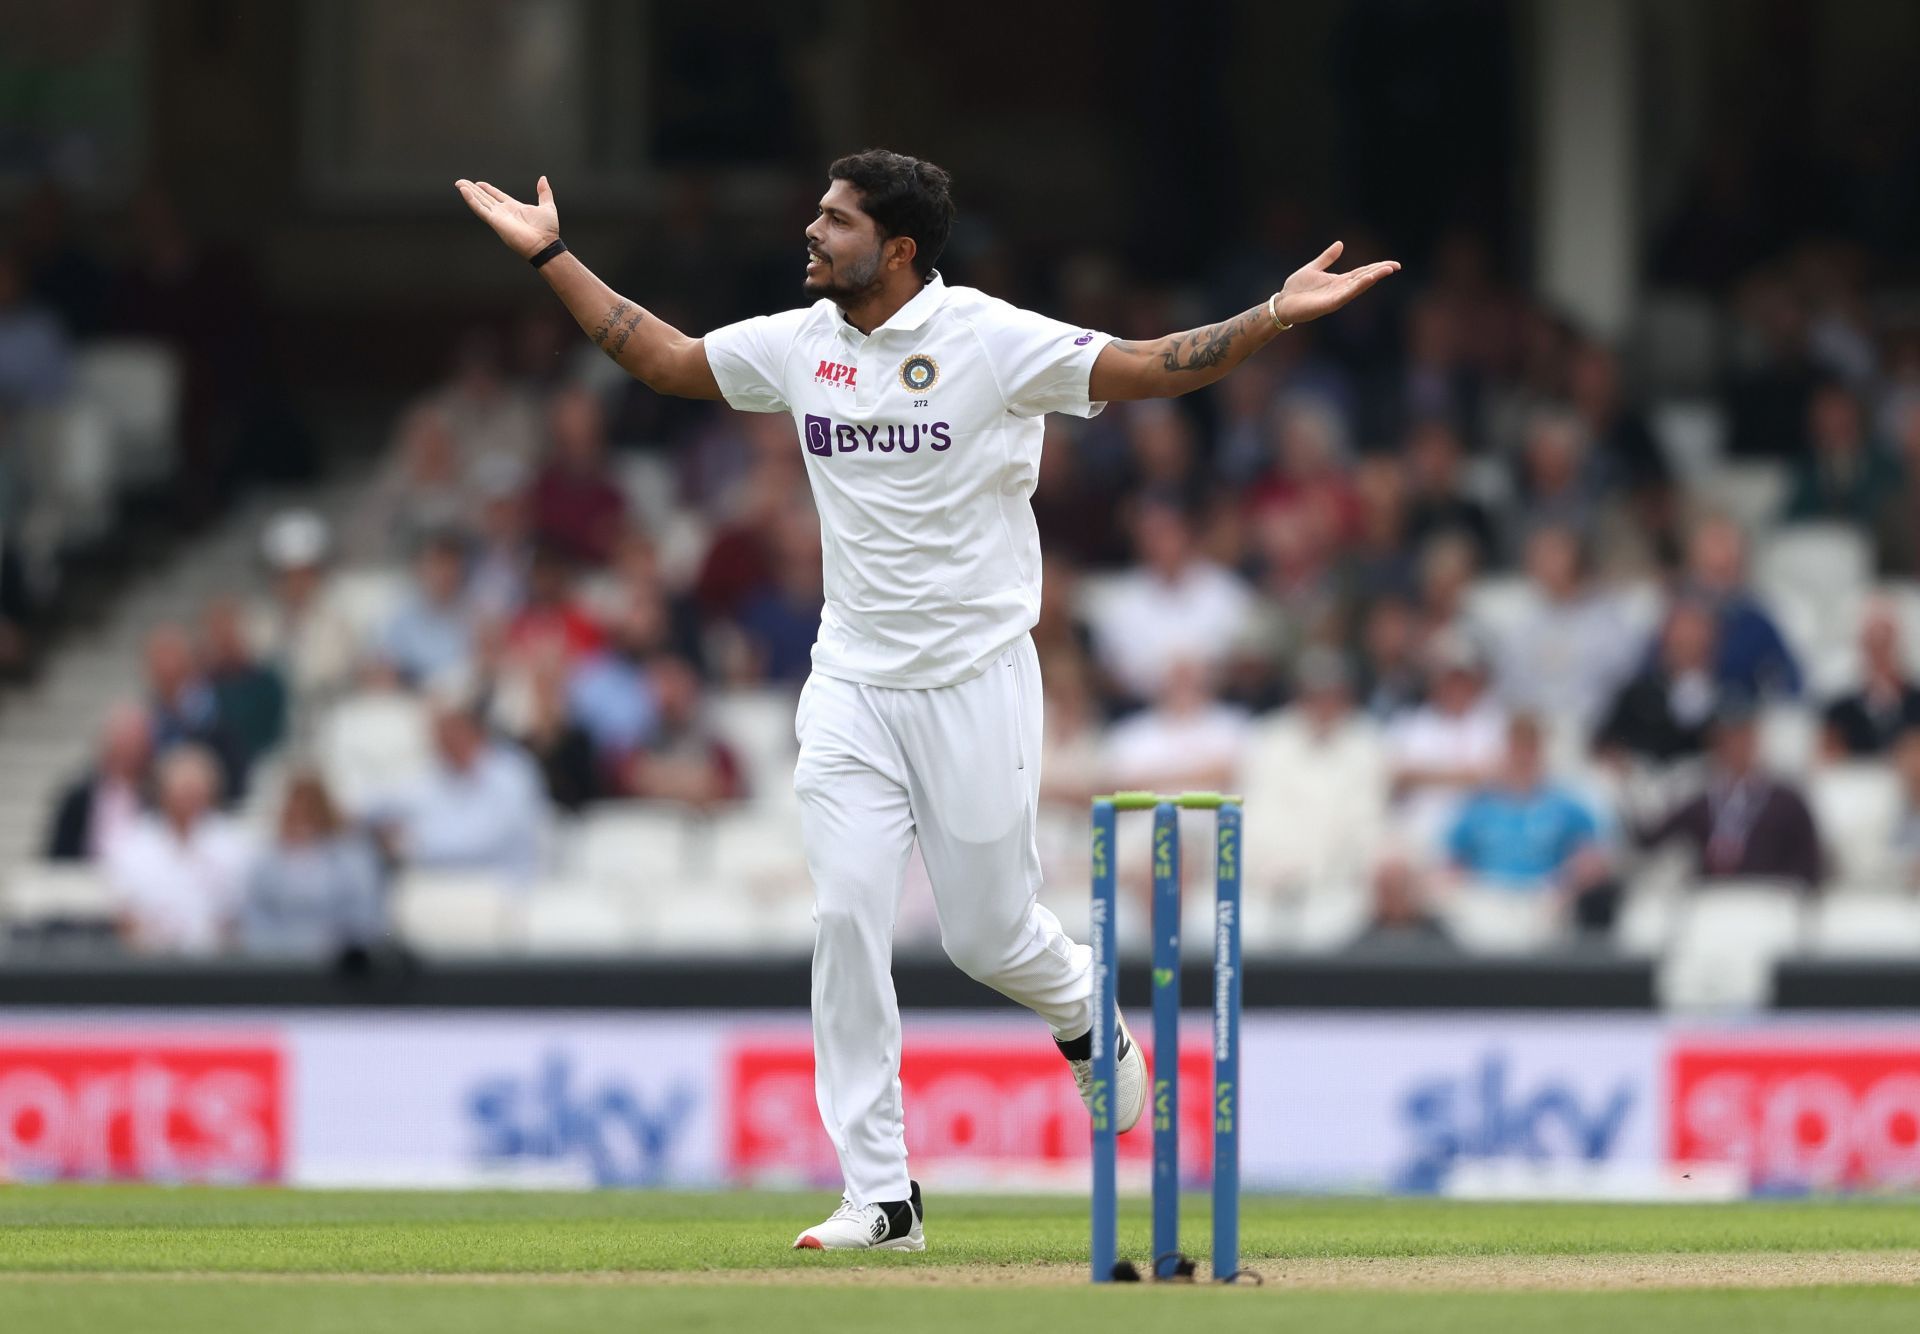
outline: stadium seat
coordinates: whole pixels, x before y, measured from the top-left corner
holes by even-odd
[[[1520,954],[1535,951],[1551,943],[1557,933],[1560,920],[1551,894],[1544,891],[1528,891],[1493,885],[1469,884],[1448,895],[1439,906],[1442,919],[1454,941],[1469,952],[1487,954]]]
[[[687,831],[694,872],[749,885],[757,892],[781,893],[796,885],[805,889],[808,872],[802,847],[797,810],[750,805],[693,822]]]
[[[524,944],[528,953],[565,956],[612,955],[627,952],[634,946],[637,933],[635,915],[616,898],[588,885],[559,883],[539,885],[524,903]]]
[[[1503,647],[1514,629],[1535,605],[1535,595],[1529,582],[1523,575],[1481,577],[1473,583],[1466,596],[1466,610],[1468,619],[1475,629],[1486,637],[1487,644],[1497,651]]]
[[[1762,881],[1712,882],[1695,890],[1680,908],[1674,937],[1660,968],[1657,985],[1662,1004],[1674,1009],[1749,1009],[1763,1006],[1770,997],[1773,963],[1799,946],[1805,912],[1801,895],[1790,887]]]
[[[631,511],[641,519],[649,530],[657,530],[670,521],[676,511],[679,485],[673,464],[665,457],[655,454],[632,454],[620,456],[617,465],[621,488],[627,498]]]
[[[320,724],[317,748],[319,765],[337,799],[348,809],[358,809],[423,777],[433,763],[429,713],[419,699],[396,691],[368,691],[348,697],[332,707]]]
[[[1805,705],[1772,702],[1762,710],[1759,719],[1759,748],[1762,761],[1775,772],[1789,778],[1798,778],[1812,769],[1817,756],[1820,727],[1819,714]]]
[[[0,919],[12,926],[33,926],[55,921],[109,923],[116,917],[116,900],[104,877],[90,864],[30,863],[14,867],[5,877],[4,892],[0,892]]]
[[[57,516],[58,537],[54,545],[60,549],[78,548],[102,538],[112,526],[116,496],[116,451],[113,420],[103,406],[76,399],[56,408],[38,410],[24,421],[19,437],[25,457],[27,479],[40,503]]]
[[[1822,609],[1845,606],[1871,585],[1873,564],[1871,545],[1867,537],[1855,526],[1835,523],[1798,523],[1778,529],[1761,545],[1754,562],[1754,581],[1763,595],[1778,591],[1803,593]]]
[[[1683,486],[1692,488],[1697,480],[1708,476],[1722,466],[1726,428],[1725,413],[1713,400],[1681,398],[1656,403],[1649,412],[1649,423],[1664,460]]]
[[[1693,499],[1707,510],[1724,514],[1740,523],[1750,532],[1760,532],[1772,523],[1786,497],[1789,480],[1786,465],[1769,461],[1743,461],[1738,463],[1726,463],[1693,480],[1689,487]]]
[[[499,954],[517,946],[522,937],[524,906],[515,892],[499,879],[481,874],[414,870],[403,874],[395,888],[392,901],[393,919],[398,933],[410,946],[428,955],[469,956]]]
[[[577,836],[577,874],[600,890],[623,896],[646,896],[675,884],[688,873],[687,818],[679,807],[668,803],[622,802],[596,806],[582,819]]]
[[[636,946],[642,952],[670,956],[736,953],[750,947],[763,930],[758,906],[735,886],[707,879],[675,881],[666,892],[650,896],[636,905]]]
[[[102,410],[111,422],[115,440],[115,477],[138,486],[153,483],[171,475],[176,463],[176,437],[182,378],[178,357],[160,344],[132,339],[100,341],[81,348],[74,360],[76,397]]]
[[[1809,933],[1809,952],[1827,958],[1920,959],[1920,902],[1909,895],[1897,895],[1883,892],[1839,892],[1829,895],[1816,905]]]
[[[1860,886],[1890,882],[1896,875],[1893,860],[1893,837],[1900,815],[1902,801],[1899,781],[1889,765],[1853,762],[1817,769],[1808,782],[1808,797],[1827,852],[1830,877],[1841,885]]]
[[[719,737],[735,749],[747,770],[751,794],[757,802],[786,805],[791,803],[794,766],[797,754],[795,734],[796,692],[782,688],[740,689],[716,692],[708,703],[708,718]]]
[[[358,568],[341,571],[334,576],[329,589],[330,598],[362,644],[372,643],[383,633],[404,600],[408,585],[407,575],[403,570],[384,568]]]

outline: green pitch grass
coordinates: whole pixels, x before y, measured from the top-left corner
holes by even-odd
[[[1249,1198],[1242,1219],[1244,1260],[1271,1278],[1267,1287],[1083,1286],[1087,1224],[1084,1200],[931,1197],[924,1256],[789,1252],[792,1235],[832,1206],[825,1195],[610,1193],[399,1193],[23,1186],[0,1188],[0,1330],[8,1331],[397,1332],[704,1330],[794,1334],[815,1330],[1013,1331],[1150,1330],[1358,1332],[1616,1334],[1623,1329],[1749,1334],[1843,1322],[1848,1334],[1920,1329],[1920,1278],[1920,1207],[1891,1201],[1651,1207]],[[1438,1286],[1505,1288],[1508,1268],[1534,1286],[1553,1257],[1581,1257],[1580,1266],[1657,1260],[1693,1287],[1620,1291],[1421,1290],[1421,1274],[1469,1264],[1481,1278]],[[1830,1286],[1699,1288],[1732,1259],[1747,1283],[1764,1283],[1769,1266],[1834,1266]],[[1144,1202],[1125,1205],[1123,1253],[1146,1259]],[[1351,1290],[1294,1290],[1286,1282],[1309,1268],[1353,1277]],[[1196,1198],[1184,1224],[1190,1253],[1206,1254],[1206,1202]],[[1850,1284],[1848,1256],[1873,1259],[1875,1284]]]

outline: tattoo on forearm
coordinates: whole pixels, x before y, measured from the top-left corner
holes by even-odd
[[[1258,327],[1258,320],[1265,308],[1255,308],[1232,319],[1201,328],[1180,333],[1149,343],[1120,342],[1116,344],[1127,351],[1143,353],[1160,352],[1162,369],[1168,372],[1207,370],[1219,366],[1234,354],[1236,343]]]
[[[593,343],[610,356],[617,357],[624,349],[631,335],[645,317],[647,312],[622,299],[612,307],[589,335]]]

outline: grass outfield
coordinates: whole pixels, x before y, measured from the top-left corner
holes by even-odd
[[[613,1193],[396,1193],[81,1187],[0,1187],[0,1331],[94,1331],[455,1331],[666,1329],[740,1330],[777,1320],[777,1334],[847,1329],[851,1320],[913,1330],[1107,1330],[1116,1321],[1202,1321],[1209,1333],[1311,1324],[1314,1334],[1394,1330],[1617,1334],[1622,1327],[1748,1333],[1844,1320],[1849,1333],[1920,1329],[1920,1272],[1920,1206],[1885,1201],[1694,1206],[1490,1204],[1431,1201],[1248,1199],[1242,1220],[1245,1261],[1268,1280],[1264,1287],[1084,1287],[1087,1217],[1081,1200],[931,1197],[928,1252],[919,1256],[798,1253],[785,1249],[793,1234],[833,1204],[824,1195]],[[1145,1203],[1129,1202],[1123,1219],[1122,1252],[1145,1259]],[[1184,1229],[1190,1253],[1205,1255],[1205,1200],[1195,1198]]]

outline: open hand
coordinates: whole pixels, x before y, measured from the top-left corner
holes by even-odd
[[[536,183],[537,203],[529,204],[517,200],[488,183],[462,179],[455,182],[455,187],[472,211],[491,226],[504,243],[523,259],[529,259],[559,237],[557,210],[547,179],[543,174]]]
[[[1396,261],[1378,262],[1344,274],[1329,273],[1330,267],[1343,252],[1343,242],[1335,241],[1318,258],[1291,274],[1278,296],[1275,305],[1280,321],[1289,324],[1299,324],[1314,320],[1338,310],[1386,277],[1399,271],[1402,266]]]

